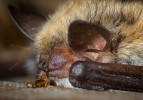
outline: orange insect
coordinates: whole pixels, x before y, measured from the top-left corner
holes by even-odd
[[[51,82],[47,79],[47,75],[44,71],[44,73],[41,74],[43,75],[40,75],[39,79],[36,80],[35,83],[31,82],[29,82],[26,84],[27,88],[33,88],[46,87],[51,86],[50,83]]]

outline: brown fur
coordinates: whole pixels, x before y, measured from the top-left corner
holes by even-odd
[[[38,49],[40,54],[45,54],[49,53],[52,48],[57,44],[60,42],[64,42],[64,43],[68,44],[68,28],[71,22],[75,21],[76,20],[82,20],[88,22],[92,24],[100,25],[104,27],[112,33],[113,33],[113,37],[112,41],[113,45],[115,41],[120,43],[119,44],[116,51],[109,52],[111,53],[111,57],[108,58],[111,59],[103,62],[120,63],[125,64],[138,65],[142,66],[143,64],[143,12],[142,14],[143,8],[143,2],[139,0],[138,1],[134,0],[126,1],[128,0],[70,0],[61,7],[59,9],[51,18],[42,28],[42,30],[38,33],[35,44]]]

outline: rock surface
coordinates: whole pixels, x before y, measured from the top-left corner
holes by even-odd
[[[25,87],[25,83],[8,82],[4,81],[2,82],[0,82],[0,100],[32,100],[30,99],[37,100],[44,100],[42,99],[51,100],[93,100],[91,99],[96,100],[143,100],[143,94],[141,93],[130,92],[112,91],[113,92],[105,91],[92,91],[80,89],[70,89],[58,87],[39,88],[27,88]]]

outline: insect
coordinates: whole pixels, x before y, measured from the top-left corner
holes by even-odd
[[[119,79],[123,78],[125,81],[128,76],[127,83],[132,84],[138,87],[138,85],[132,83],[136,82],[133,80],[139,80],[139,86],[143,85],[142,77],[137,78],[133,76],[138,76],[138,71],[143,69],[139,66],[143,66],[143,41],[142,43],[143,35],[143,31],[142,27],[143,25],[142,21],[143,15],[142,10],[143,6],[141,0],[136,1],[132,0],[131,1],[125,0],[69,0],[60,7],[51,17],[48,21],[45,21],[45,24],[41,28],[37,34],[34,45],[38,49],[39,57],[38,59],[39,69],[47,73],[49,79],[54,81],[57,86],[60,86],[72,88],[78,83],[74,83],[72,80],[76,80],[78,78],[75,76],[70,77],[76,79],[69,80],[70,71],[70,67],[74,69],[73,64],[79,61],[83,61],[82,67],[86,68],[87,72],[85,78],[81,78],[79,81],[80,86],[76,87],[87,88],[89,84],[91,88],[97,86],[105,88],[103,83],[105,82],[109,87],[106,89],[114,89],[134,91],[138,91],[142,91],[142,86],[141,89],[134,89],[125,85],[119,85],[119,88],[114,88],[122,81]],[[94,65],[95,69],[93,72],[96,71],[96,67],[98,67],[98,63],[101,63],[101,68],[97,69],[102,72],[102,68],[106,68],[105,65],[112,69],[110,70],[106,70],[109,75],[107,74],[105,79],[103,74],[99,74],[102,76],[99,78],[102,84],[97,84],[96,82],[90,81],[91,80],[86,78],[91,76],[95,73],[88,72],[88,68],[84,67],[84,65],[89,66],[89,71],[92,65]],[[106,82],[110,76],[114,77],[111,82]],[[126,73],[118,73],[119,68],[123,72],[126,68]],[[85,80],[83,79],[87,79],[88,84],[80,84]],[[82,68],[76,69],[79,73],[83,70]],[[134,71],[131,75],[130,73],[133,67]],[[116,67],[115,70],[112,66]],[[75,73],[72,70],[71,73]],[[100,87],[99,90],[103,90]],[[95,79],[97,78],[95,75]],[[71,82],[73,82],[72,86]]]
[[[29,82],[26,84],[27,88],[36,88],[45,87],[52,86],[50,84],[50,80],[47,79],[47,75],[44,71],[44,73],[42,73],[39,77],[35,82],[36,83],[30,82]]]

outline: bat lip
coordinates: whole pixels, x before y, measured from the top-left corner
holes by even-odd
[[[16,26],[20,31],[24,37],[29,43],[30,41],[30,43],[35,41],[29,34],[24,31],[16,21],[12,14],[12,9],[16,9],[14,7],[10,6],[8,6],[8,13],[10,17],[10,18],[12,21],[12,23],[13,21]]]

